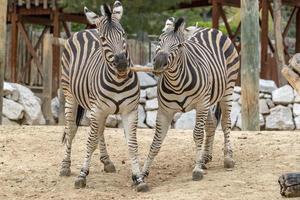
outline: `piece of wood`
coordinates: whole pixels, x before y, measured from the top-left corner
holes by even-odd
[[[7,8],[7,0],[0,0],[0,10],[3,12],[0,12],[0,124],[2,124],[2,117],[3,99],[3,94],[4,76],[4,71],[6,60],[6,34],[7,26],[6,28]]]
[[[299,95],[300,95],[300,79],[299,75],[290,68],[288,67],[284,67],[281,72],[284,77],[285,77],[292,87],[296,90]]]
[[[281,14],[282,1],[280,0],[274,0],[273,3],[274,9],[273,7],[274,18],[275,44],[276,48],[275,49],[275,56],[277,65],[278,73],[279,86],[285,85],[286,83],[285,79],[281,76],[280,72],[285,65],[284,48],[282,35],[281,20],[282,17]]]
[[[135,65],[131,67],[130,68],[131,71],[140,72],[153,72],[154,71],[153,67],[148,67],[139,65]]]
[[[52,82],[52,88],[53,96],[55,95],[59,87],[59,81],[60,63],[61,59],[60,54],[60,47],[55,45],[53,45],[52,48],[53,51],[52,56],[53,61],[52,62],[52,77],[53,75]],[[59,38],[60,36],[60,25],[59,16],[59,12],[58,10],[54,10],[53,13],[53,37],[55,37]]]
[[[296,44],[295,51],[296,53],[300,53],[300,9],[299,7],[297,12],[296,19]]]
[[[242,119],[242,130],[254,131],[258,131],[260,129],[259,122],[259,80],[260,58],[259,24],[259,17],[258,0],[241,0],[241,52],[242,50],[241,59],[241,77]]]
[[[300,197],[300,172],[296,172],[298,173],[290,173],[284,174],[280,176],[278,181],[280,186],[280,194],[285,197]]]
[[[261,24],[261,64],[262,68],[265,68],[267,62],[268,56],[268,22],[269,10],[268,5],[269,7],[269,2],[267,1],[262,1],[261,4],[262,9],[261,11],[262,15]]]
[[[218,5],[217,0],[212,0],[212,28],[218,29],[219,27],[219,21],[220,15]]]
[[[44,35],[43,46],[43,76],[44,74],[43,83],[43,104],[42,109],[46,122],[47,126],[48,125],[53,121],[53,117],[51,109],[52,91],[52,39],[51,41],[52,36],[48,33]]]
[[[14,7],[14,10],[12,14],[11,15],[11,45],[10,49],[11,53],[10,52],[11,58],[11,62],[10,60],[11,66],[11,80],[12,82],[16,82],[17,80],[17,75],[16,71],[17,67],[17,56],[18,38],[18,31],[17,20],[16,7]]]
[[[299,76],[300,74],[300,53],[297,53],[290,59],[289,64],[297,73],[298,71]]]

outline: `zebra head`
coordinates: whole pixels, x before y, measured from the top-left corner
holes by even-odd
[[[172,20],[168,19],[170,23],[166,28],[166,25],[163,31],[164,31],[159,37],[159,44],[156,50],[156,54],[153,61],[154,63],[154,72],[155,74],[159,74],[163,72],[167,69],[172,66],[177,57],[180,48],[185,39],[184,34],[184,28],[185,24],[183,18],[179,18],[177,21],[172,24]]]
[[[115,1],[112,11],[110,7],[106,4],[101,6],[101,10],[102,16],[100,17],[96,14],[86,8],[84,9],[86,17],[90,24],[94,24],[97,28],[99,33],[99,40],[101,44],[103,50],[102,51],[104,55],[106,61],[108,65],[112,67],[113,71],[117,76],[119,78],[126,78],[129,72],[129,67],[131,63],[127,46],[127,39],[126,34],[123,28],[120,23],[121,18],[123,13],[123,9],[122,5],[120,1]]]

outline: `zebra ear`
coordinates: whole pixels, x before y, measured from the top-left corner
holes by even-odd
[[[171,17],[166,20],[164,28],[163,27],[162,32],[166,32],[166,31],[174,29],[175,18],[173,17]]]
[[[90,10],[86,7],[84,7],[84,12],[88,21],[91,25],[95,25],[97,20],[99,17],[98,15]]]
[[[112,16],[119,20],[122,18],[123,12],[123,7],[120,1],[116,0],[118,1],[115,1],[114,6],[113,4]]]
[[[174,28],[174,32],[177,32],[178,30],[182,32],[184,32],[185,27],[185,23],[183,18],[180,17],[175,23]]]
[[[100,6],[100,11],[102,16],[108,16],[106,17],[111,18],[112,15],[110,6],[106,4],[104,4]]]

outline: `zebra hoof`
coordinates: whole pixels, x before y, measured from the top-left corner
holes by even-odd
[[[71,171],[70,168],[61,168],[59,175],[60,176],[70,176],[71,175]]]
[[[192,176],[192,180],[194,181],[198,181],[202,180],[204,175],[204,171],[202,170],[194,170]]]
[[[75,181],[75,188],[78,189],[86,187],[86,178],[84,177],[78,177]]]
[[[147,183],[143,182],[141,184],[140,182],[137,186],[137,192],[145,192],[149,191],[149,187]]]
[[[228,157],[225,157],[224,160],[224,168],[234,168],[235,164],[235,162],[232,158]]]
[[[111,162],[107,163],[109,164],[104,164],[104,171],[107,173],[115,173],[116,171],[116,169],[113,163]]]

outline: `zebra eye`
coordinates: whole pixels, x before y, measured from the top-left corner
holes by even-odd
[[[105,42],[106,38],[105,40],[105,37],[101,36],[100,38],[102,42]]]

